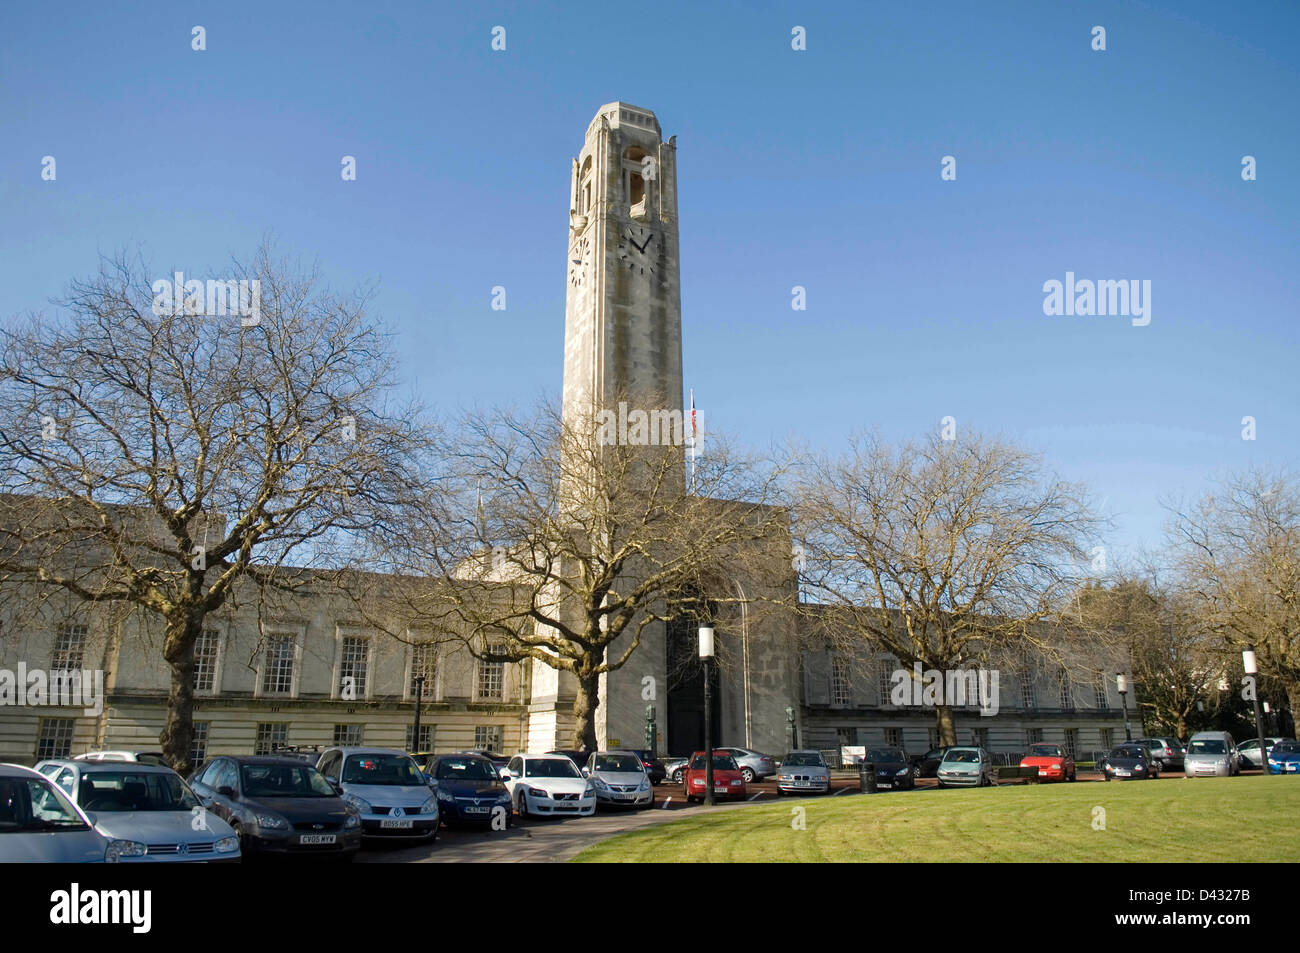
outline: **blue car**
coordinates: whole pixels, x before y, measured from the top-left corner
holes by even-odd
[[[1271,774],[1300,774],[1300,741],[1290,740],[1282,740],[1275,743],[1268,753],[1268,769]]]
[[[448,754],[434,757],[426,763],[425,773],[435,793],[442,819],[448,826],[469,825],[488,826],[493,824],[494,819],[500,818],[498,826],[511,826],[513,822],[511,798],[492,761],[485,757],[473,754]]]

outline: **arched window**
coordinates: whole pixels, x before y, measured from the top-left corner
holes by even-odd
[[[579,183],[577,203],[577,214],[588,214],[591,208],[592,199],[591,190],[592,157],[589,155],[583,163],[578,176]]]
[[[627,175],[627,194],[630,208],[632,212],[644,211],[647,195],[646,183],[643,173],[643,163],[647,153],[639,147],[629,147],[624,154],[624,165]]]

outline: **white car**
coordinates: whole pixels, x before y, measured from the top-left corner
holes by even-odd
[[[187,784],[171,768],[141,763],[59,760],[43,761],[36,767],[40,772],[54,766],[53,783],[80,808],[99,834],[118,845],[121,862],[192,862],[213,861],[236,862],[241,858],[240,842],[230,824],[204,808]]]
[[[415,761],[406,753],[392,749],[361,747],[326,748],[315,767],[339,791],[343,799],[360,813],[364,838],[436,840],[440,819],[437,799]]]
[[[633,752],[619,751],[597,751],[590,756],[582,773],[593,782],[596,799],[601,804],[647,807],[652,806],[654,801],[653,788],[641,758]]]
[[[74,760],[78,761],[143,763],[155,765],[167,765],[162,752],[155,752],[120,750],[102,750],[88,752],[75,756]]]
[[[45,863],[99,863],[118,860],[122,842],[112,842],[96,831],[88,818],[66,795],[37,771],[13,764],[0,763],[0,863],[38,862]]]
[[[512,758],[507,765],[503,778],[518,816],[593,815],[596,805],[595,782],[583,776],[569,756],[548,754],[520,754]]]

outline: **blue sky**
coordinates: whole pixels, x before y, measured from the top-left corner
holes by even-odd
[[[790,436],[833,450],[856,428],[901,438],[937,427],[944,416],[1039,448],[1065,477],[1086,481],[1118,525],[1106,544],[1118,558],[1161,541],[1161,498],[1200,491],[1214,472],[1254,464],[1296,465],[1300,220],[1300,7],[1292,3],[383,3],[202,3],[13,5],[0,29],[0,262],[4,318],[44,306],[73,277],[93,273],[99,253],[139,244],[159,270],[205,274],[273,232],[282,250],[316,261],[335,286],[378,280],[377,311],[401,333],[406,377],[436,407],[529,403],[561,386],[569,164],[598,105],[618,99],[653,109],[678,144],[685,375],[708,425],[758,446]],[[1134,328],[1127,317],[1045,317],[1042,283],[1066,275],[1152,281],[1151,324]],[[357,181],[339,178],[341,156],[357,156]],[[940,181],[941,156],[956,156],[957,180]],[[1256,156],[1258,181],[1241,180],[1241,156]],[[506,286],[508,310],[490,310],[492,286]],[[190,50],[193,25],[207,28],[207,51]],[[792,26],[807,28],[807,51],[791,51]],[[57,158],[57,181],[41,181],[42,156]],[[807,311],[790,309],[792,286],[807,288]],[[507,51],[490,50],[493,26],[506,27]],[[1092,26],[1106,27],[1107,51],[1091,50]],[[1240,439],[1244,415],[1257,418],[1257,440]]]

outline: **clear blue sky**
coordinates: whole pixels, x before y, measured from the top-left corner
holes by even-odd
[[[0,305],[5,317],[43,307],[71,278],[95,271],[98,254],[141,242],[154,265],[205,274],[274,231],[282,250],[317,260],[336,286],[379,279],[378,311],[402,333],[406,377],[437,407],[528,402],[561,386],[569,164],[598,105],[619,99],[656,110],[666,135],[678,135],[685,372],[707,423],[757,446],[795,434],[813,446],[837,447],[857,427],[901,437],[936,427],[942,417],[1025,441],[1068,477],[1087,481],[1119,525],[1108,544],[1117,556],[1160,541],[1162,495],[1198,491],[1219,468],[1297,461],[1297,300],[1300,296],[1300,6],[1292,3],[1030,3],[200,3],[8,5],[0,23]],[[1044,317],[1042,283],[1071,271],[1082,277],[1151,280],[1152,323],[1134,328],[1126,317]],[[342,155],[357,156],[358,181],[340,180]],[[941,156],[957,157],[957,181],[940,181]],[[1241,156],[1257,157],[1258,181],[1241,181]],[[808,311],[790,309],[791,286],[807,287]],[[489,309],[492,286],[507,287],[508,310]],[[792,26],[807,28],[807,52],[790,50]],[[40,180],[42,156],[57,158],[57,182]],[[193,25],[207,28],[207,51],[189,49]],[[507,51],[490,50],[492,26],[507,28]],[[1242,416],[1257,418],[1257,441],[1240,439]],[[1104,25],[1108,50],[1092,51],[1090,30]]]

